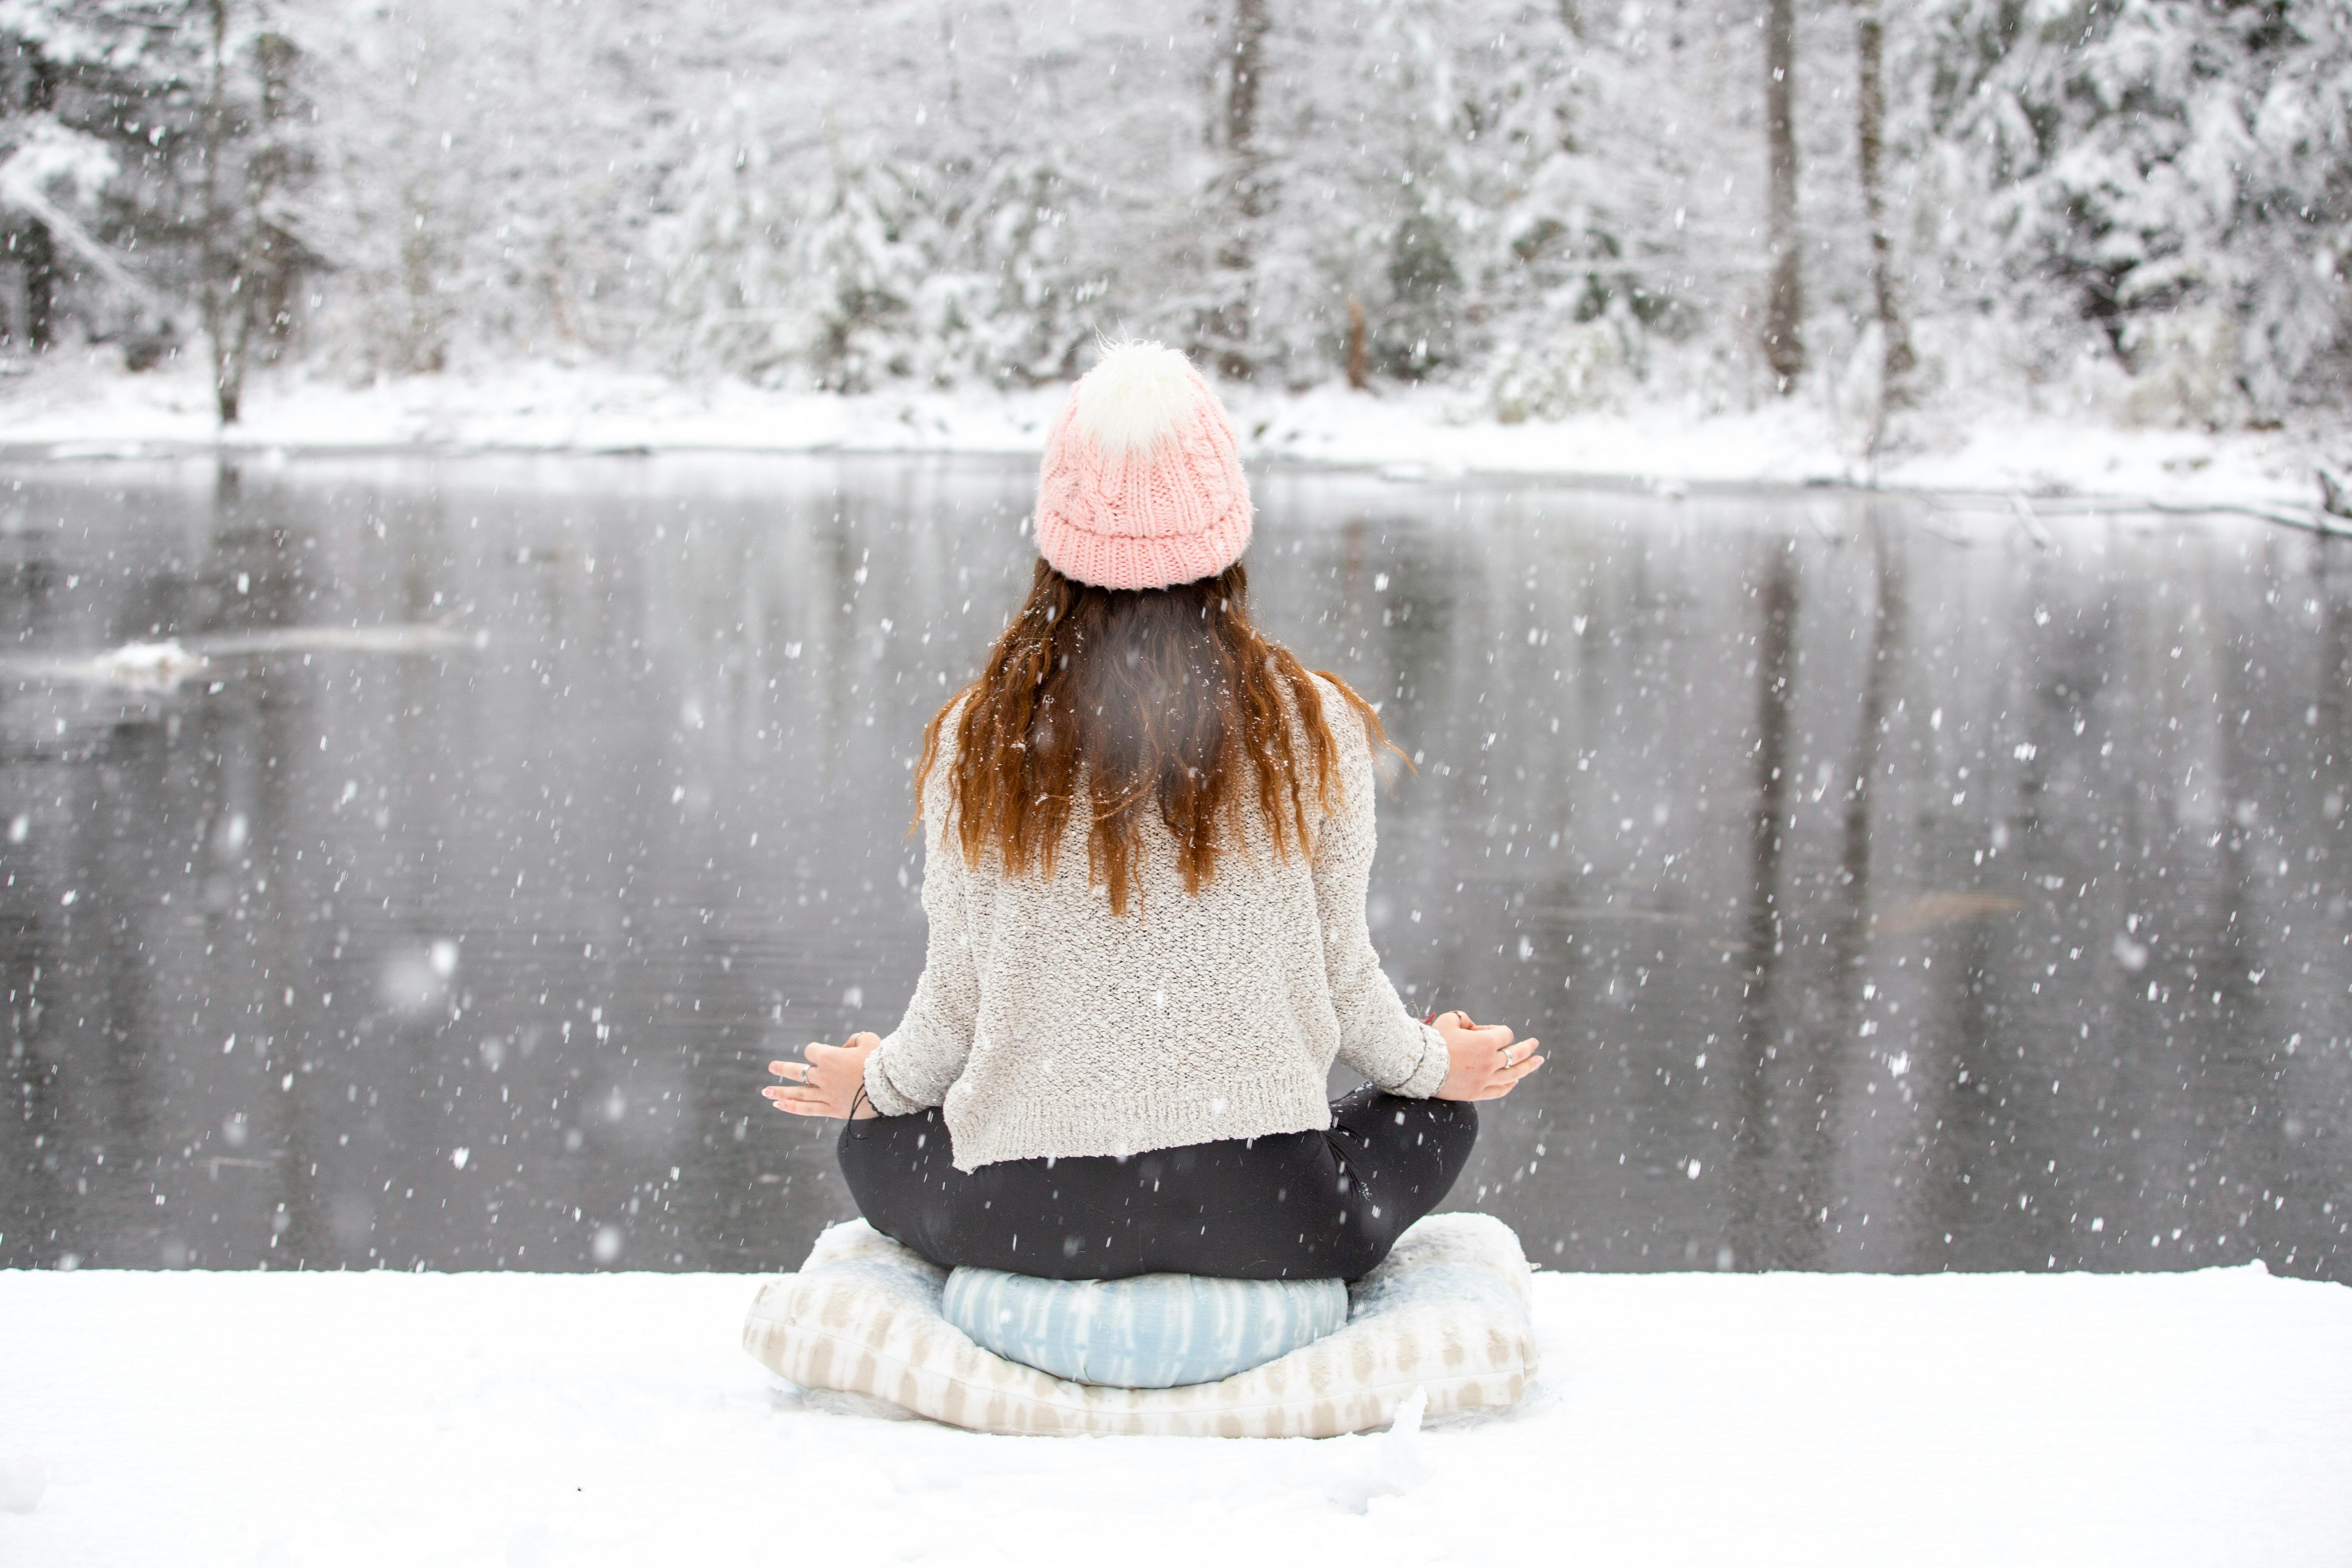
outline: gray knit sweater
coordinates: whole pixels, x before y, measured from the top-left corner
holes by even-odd
[[[1016,1158],[1129,1154],[1212,1141],[1328,1128],[1327,1075],[1334,1056],[1391,1093],[1424,1099],[1440,1087],[1449,1062],[1441,1037],[1410,1015],[1380,967],[1365,922],[1366,894],[1374,848],[1375,769],[1361,721],[1336,690],[1318,679],[1345,798],[1319,825],[1312,854],[1278,861],[1254,808],[1241,854],[1221,855],[1214,877],[1198,895],[1187,894],[1165,826],[1150,817],[1138,884],[1125,917],[1112,915],[1106,889],[1088,886],[1084,819],[1075,814],[1053,878],[1008,878],[992,865],[972,869],[944,834],[953,721],[924,788],[928,961],[902,1023],[866,1059],[866,1087],[876,1110],[889,1116],[942,1105],[959,1170]]]

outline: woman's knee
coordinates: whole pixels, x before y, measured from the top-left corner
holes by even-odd
[[[905,1117],[857,1119],[845,1123],[836,1141],[835,1159],[854,1199],[866,1217],[881,1228],[884,1215],[900,1206],[900,1200],[921,1193],[929,1168],[945,1149],[946,1133],[936,1108],[929,1108]]]
[[[1423,1102],[1428,1108],[1430,1121],[1428,1131],[1438,1142],[1451,1172],[1457,1172],[1466,1161],[1478,1135],[1480,1121],[1476,1106],[1470,1101],[1433,1100]]]
[[[1434,1099],[1406,1099],[1366,1087],[1343,1099],[1335,1109],[1335,1126],[1367,1140],[1390,1146],[1434,1147],[1451,1169],[1459,1169],[1475,1142],[1479,1125],[1478,1111],[1472,1102]]]

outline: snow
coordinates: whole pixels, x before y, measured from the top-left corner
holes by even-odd
[[[0,1314],[15,1352],[0,1363],[0,1561],[13,1563],[497,1564],[729,1563],[1577,1563],[2341,1564],[2352,1542],[2352,1289],[2270,1278],[2254,1268],[2147,1276],[1538,1275],[1544,1374],[1508,1414],[1327,1442],[993,1438],[860,1411],[776,1384],[736,1347],[753,1279],[707,1275],[0,1273]]]
[[[1486,473],[1623,480],[1676,494],[1678,487],[1872,483],[1887,489],[2282,506],[2307,514],[2317,498],[2313,468],[2336,464],[2322,426],[2218,433],[2025,411],[1993,398],[1919,423],[1937,437],[1873,459],[1858,453],[1830,406],[1797,398],[1720,412],[1672,404],[1505,424],[1473,394],[1428,385],[1357,394],[1336,383],[1302,392],[1223,386],[1247,457],[1372,468],[1405,481]],[[493,374],[392,378],[359,385],[297,372],[250,385],[241,423],[221,437],[206,381],[193,364],[136,377],[60,353],[33,374],[0,384],[0,450],[65,458],[123,458],[225,446],[269,453],[384,449],[613,451],[946,452],[1035,455],[1068,388],[1062,384],[1010,392],[906,389],[854,395],[765,391],[737,380],[682,381],[590,367],[525,362]]]

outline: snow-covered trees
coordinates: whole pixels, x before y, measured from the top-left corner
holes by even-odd
[[[296,81],[304,50],[267,0],[8,0],[0,6],[0,76],[9,113],[0,117],[0,215],[21,292],[8,314],[13,337],[37,351],[52,340],[60,289],[68,287],[85,333],[122,339],[131,364],[150,363],[198,326],[207,344],[222,420],[234,421],[247,363],[277,355],[295,323],[296,291],[319,259],[306,240],[299,191],[310,171],[310,111]]]
[[[0,280],[12,285],[0,299],[0,340],[38,351],[51,342],[62,310],[88,333],[129,339],[131,357],[142,362],[160,353],[171,335],[169,290],[152,288],[129,254],[142,239],[168,254],[187,238],[187,182],[175,176],[176,155],[194,122],[188,73],[194,46],[186,0],[0,0],[0,237],[9,267],[0,269]]]
[[[1908,52],[1919,78],[1933,84],[1915,132],[1960,175],[1945,198],[1975,220],[1948,237],[1958,272],[1981,309],[2016,310],[2038,325],[2092,329],[2144,381],[2140,411],[2207,421],[2275,415],[2300,398],[2343,390],[2352,238],[2352,10],[2337,0],[2134,0],[2126,4],[1939,0],[1922,18]]]
[[[2352,16],[2338,0],[1146,0],[1072,9],[982,0],[748,8],[730,0],[0,0],[0,219],[10,341],[126,333],[133,320],[208,321],[351,374],[427,371],[475,357],[551,356],[832,387],[1050,380],[1081,368],[1093,336],[1150,333],[1182,344],[1231,374],[1296,386],[1342,374],[1449,380],[1517,418],[1673,393],[1722,403],[1829,383],[1879,408],[1893,379],[1935,397],[1988,342],[2031,377],[2101,359],[2128,410],[2148,418],[2264,419],[2345,387],[2352,228]]]

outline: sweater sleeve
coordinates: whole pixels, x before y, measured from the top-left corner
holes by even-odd
[[[926,963],[901,1023],[867,1058],[865,1075],[866,1093],[877,1110],[886,1116],[906,1115],[940,1103],[963,1070],[972,1040],[980,989],[965,910],[971,879],[958,845],[949,841],[943,828],[945,790],[928,791],[925,805],[925,863],[921,901],[929,927]],[[943,761],[933,769],[934,781],[945,774]]]
[[[1326,715],[1341,752],[1339,773],[1346,798],[1324,821],[1313,855],[1313,880],[1324,942],[1328,980],[1339,1026],[1339,1058],[1385,1091],[1410,1098],[1429,1098],[1442,1083],[1450,1063],[1442,1036],[1410,1014],[1381,968],[1370,940],[1365,914],[1370,875],[1376,845],[1374,813],[1376,775],[1363,728],[1341,697],[1325,689]]]

